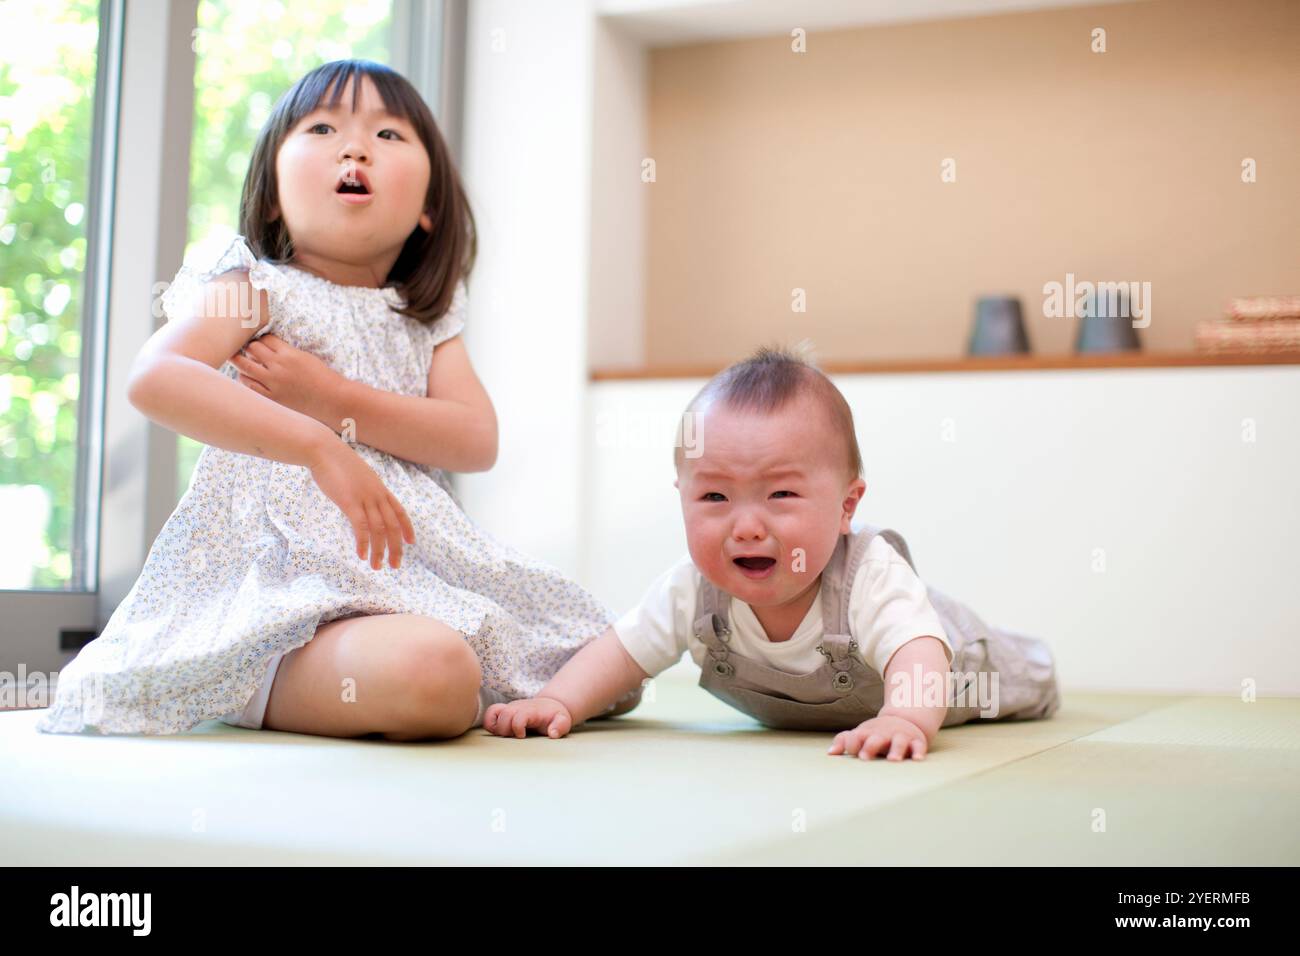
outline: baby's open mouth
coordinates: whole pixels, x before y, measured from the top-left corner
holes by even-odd
[[[359,182],[345,182],[338,187],[337,192],[342,193],[348,193],[369,194],[369,189],[363,184]]]
[[[775,559],[768,557],[740,557],[733,559],[734,563],[750,570],[759,571],[765,570],[775,564]]]

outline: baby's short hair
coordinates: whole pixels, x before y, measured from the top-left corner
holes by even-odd
[[[691,400],[683,414],[674,446],[674,466],[679,471],[683,462],[683,434],[686,417],[706,402],[716,401],[734,410],[767,413],[777,411],[802,395],[808,395],[827,412],[832,428],[839,433],[845,447],[846,470],[850,481],[862,476],[863,464],[851,409],[841,392],[805,353],[783,346],[761,346],[749,358],[731,365],[711,378]]]

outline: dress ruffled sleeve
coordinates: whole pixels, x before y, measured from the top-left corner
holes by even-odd
[[[273,264],[258,259],[242,236],[236,235],[224,248],[200,250],[188,257],[162,296],[163,312],[169,321],[186,317],[194,312],[191,305],[194,297],[201,295],[206,284],[211,280],[231,270],[247,270],[251,287],[268,292],[269,316],[267,322],[253,334],[254,340],[269,332],[279,333],[291,313],[287,306],[292,287],[288,276]],[[238,376],[238,370],[228,362],[219,369],[231,378]],[[239,304],[252,312],[256,301]]]
[[[286,314],[286,300],[290,293],[290,284],[283,272],[272,264],[258,259],[241,235],[236,235],[227,245],[215,254],[201,251],[187,259],[162,296],[162,310],[170,322],[192,314],[191,303],[195,296],[203,293],[203,287],[214,278],[233,269],[247,269],[248,283],[255,289],[264,289],[270,302],[270,316],[252,338],[258,338],[269,332],[276,332]],[[255,303],[241,303],[251,309]]]
[[[464,281],[460,279],[454,292],[452,301],[446,313],[431,324],[431,348],[435,347],[463,331],[465,324],[464,318],[467,306],[467,291]]]

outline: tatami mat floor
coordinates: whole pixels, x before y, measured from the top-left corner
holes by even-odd
[[[212,720],[179,737],[49,736],[34,730],[41,711],[0,713],[0,853],[9,865],[54,864],[622,864],[1084,864],[1295,865],[1300,862],[1300,701],[1066,693],[1059,714],[1046,721],[975,724],[943,730],[926,760],[898,763],[827,756],[831,734],[777,732],[761,728],[684,679],[660,677],[649,700],[629,716],[590,723],[563,740],[498,738],[478,729],[454,741],[415,743],[333,739],[237,729]]]

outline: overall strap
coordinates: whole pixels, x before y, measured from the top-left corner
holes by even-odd
[[[826,635],[847,634],[847,616],[845,612],[848,602],[852,579],[846,576],[853,536],[841,534],[826,566],[822,571],[820,588],[824,631]]]
[[[851,533],[841,534],[830,559],[822,573],[821,587],[824,640],[817,648],[837,671],[846,671],[851,665],[851,653],[857,650],[857,642],[851,634],[849,610],[853,581],[868,543],[868,535]]]
[[[705,645],[711,660],[705,667],[712,667],[719,676],[729,677],[734,671],[733,666],[727,659],[730,636],[729,608],[731,596],[717,587],[701,574],[693,621],[694,636]]]
[[[824,644],[818,648],[831,662],[838,662],[846,658],[850,652],[857,649],[857,642],[851,635],[851,600],[853,583],[871,543],[877,535],[884,537],[911,566],[911,558],[906,542],[895,530],[865,526],[858,531],[841,536],[831,560],[824,571],[822,584],[824,629],[825,633]]]
[[[872,536],[879,535],[885,538],[891,545],[904,559],[916,574],[916,568],[907,543],[899,533],[892,529],[884,529],[867,525],[862,528],[862,533]]]

